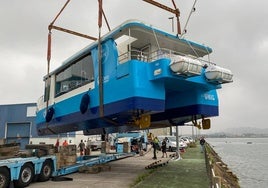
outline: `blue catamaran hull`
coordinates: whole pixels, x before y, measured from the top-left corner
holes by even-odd
[[[151,27],[140,22],[132,21],[122,25],[103,37],[101,42],[102,50],[102,76],[103,84],[99,84],[99,57],[97,43],[92,44],[71,57],[60,67],[45,78],[46,86],[51,86],[45,90],[51,92],[39,102],[36,121],[38,132],[41,135],[83,130],[89,134],[104,132],[115,132],[136,129],[163,127],[173,125],[180,125],[190,121],[219,115],[218,98],[216,90],[221,88],[221,83],[219,77],[215,81],[207,79],[205,75],[207,64],[201,63],[200,58],[212,52],[210,48],[177,37]],[[122,37],[126,39],[122,43]]]

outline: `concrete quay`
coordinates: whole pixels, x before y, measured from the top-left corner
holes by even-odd
[[[157,155],[158,159],[153,161],[153,153],[151,149],[145,155],[141,156],[137,155],[108,163],[112,169],[93,174],[81,173],[76,173],[65,176],[74,179],[71,181],[58,181],[36,182],[31,183],[29,187],[32,188],[83,188],[124,188],[133,187],[137,188],[162,187],[164,188],[169,187],[185,187],[189,188],[194,187],[209,187],[209,181],[206,172],[204,153],[200,153],[199,148],[188,148],[186,152],[182,156],[183,159],[176,161],[169,158],[161,158],[162,152],[158,151]],[[153,169],[145,169],[147,165],[160,160],[168,164],[164,166]]]

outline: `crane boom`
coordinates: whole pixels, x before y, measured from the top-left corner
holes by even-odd
[[[97,38],[95,37],[90,36],[83,34],[82,34],[78,32],[77,32],[67,29],[53,25],[50,25],[49,28],[49,30],[53,29],[65,32],[71,34],[85,38],[93,40],[97,40]]]
[[[172,0],[172,1],[174,8],[174,9],[171,8],[156,1],[152,0],[142,0],[144,1],[158,7],[163,9],[174,14],[175,14],[175,15],[177,19],[177,34],[181,34],[181,30],[180,23],[179,19],[180,13],[179,9],[177,8],[175,3],[174,0]]]
[[[178,10],[170,8],[171,7],[167,7],[167,6],[153,0],[142,0],[144,1],[151,4],[163,9],[172,13],[176,14],[178,11]]]

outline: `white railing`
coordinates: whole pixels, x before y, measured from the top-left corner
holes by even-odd
[[[147,53],[142,51],[136,50],[132,50],[127,52],[126,52],[120,55],[118,59],[119,61],[119,63],[123,63],[127,61],[135,59],[140,61],[149,62],[149,58],[148,60],[149,54]]]
[[[175,57],[179,55],[184,56],[188,55],[181,52],[180,52],[165,48],[160,48],[160,49],[153,51],[150,53],[137,50],[133,50],[126,52],[122,54],[118,57],[119,63],[123,63],[127,61],[135,59],[141,61],[147,62],[151,62],[159,59],[166,58],[174,59]],[[199,58],[198,58],[200,61],[208,63],[209,62]],[[196,59],[196,57],[193,57],[193,59]]]

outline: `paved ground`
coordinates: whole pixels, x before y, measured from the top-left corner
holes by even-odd
[[[57,182],[53,181],[41,182],[31,183],[29,187],[32,188],[90,188],[106,188],[104,187],[111,188],[123,188],[130,187],[138,176],[138,175],[146,172],[145,166],[146,166],[156,161],[152,159],[153,154],[150,150],[146,155],[142,156],[137,155],[133,157],[130,157],[123,159],[111,162],[108,164],[111,166],[111,170],[102,172],[95,174],[74,173],[66,176],[67,177],[73,178],[73,181],[63,181]],[[159,159],[161,159],[162,152],[157,153]],[[165,160],[169,160],[166,157]]]
[[[186,152],[182,155],[183,159],[178,161],[171,160],[168,158],[161,158],[162,154],[161,151],[157,153],[158,160],[161,160],[165,162],[169,160],[168,166],[160,167],[155,170],[149,170],[145,169],[146,166],[156,161],[152,159],[153,154],[151,150],[145,156],[135,156],[115,161],[108,163],[111,167],[111,171],[105,171],[95,174],[74,173],[66,176],[67,177],[73,178],[73,181],[63,181],[55,182],[56,181],[39,182],[33,183],[28,187],[33,188],[101,188],[129,188],[138,178],[143,179],[133,187],[138,188],[174,188],[209,188],[209,180],[206,173],[206,168],[205,164],[204,153],[200,153],[199,147],[195,148],[188,148]]]

